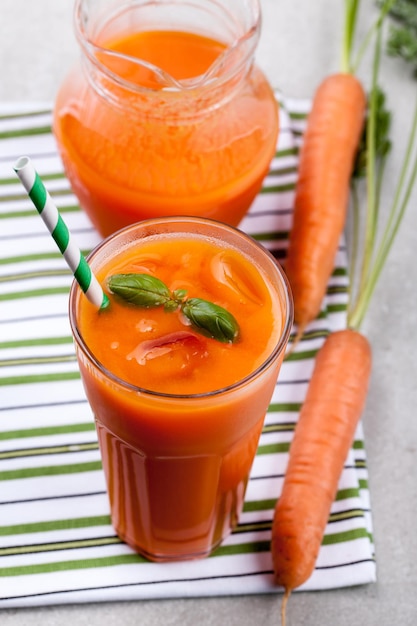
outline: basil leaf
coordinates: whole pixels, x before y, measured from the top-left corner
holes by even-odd
[[[126,302],[142,307],[150,308],[165,305],[171,301],[171,293],[168,287],[158,278],[145,274],[139,274],[134,273],[130,274],[122,274],[112,275],[108,281],[108,286],[111,292]]]
[[[234,316],[225,309],[215,304],[205,300],[197,298],[189,298],[182,306],[182,312],[200,332],[217,340],[223,342],[232,342],[236,341],[239,331],[239,326]]]
[[[236,341],[239,333],[239,326],[232,314],[222,307],[211,302],[198,298],[185,299],[187,291],[179,288],[172,293],[165,283],[158,278],[147,274],[132,274],[116,274],[109,277],[108,282],[108,289],[116,296],[127,303],[137,306],[147,308],[163,306],[166,312],[172,312],[181,307],[181,311],[198,331],[205,335],[225,343]]]

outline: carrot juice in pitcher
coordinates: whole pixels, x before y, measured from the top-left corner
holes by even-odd
[[[165,215],[194,215],[213,218],[236,226],[247,211],[260,188],[276,149],[278,126],[278,106],[267,80],[253,62],[260,31],[259,1],[226,0],[220,4],[214,0],[149,2],[145,0],[129,3],[106,0],[77,0],[75,14],[76,33],[82,50],[82,62],[69,75],[58,92],[54,109],[54,131],[67,175],[75,193],[97,229],[104,235],[142,219]]]
[[[224,224],[200,218],[164,218],[142,222],[122,230],[99,246],[89,259],[95,274],[109,295],[110,307],[97,311],[74,284],[71,294],[70,317],[81,374],[89,402],[94,412],[111,507],[112,522],[119,536],[145,557],[158,561],[205,557],[234,529],[242,508],[245,491],[265,417],[285,351],[292,322],[292,303],[285,277],[272,256],[251,238]]]

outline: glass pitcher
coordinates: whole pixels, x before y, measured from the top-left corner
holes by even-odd
[[[80,64],[72,70],[59,89],[54,109],[53,128],[66,173],[75,194],[97,230],[105,237],[126,225],[148,218],[169,215],[189,215],[213,218],[236,227],[247,212],[260,188],[276,149],[278,129],[278,106],[268,81],[254,63],[254,55],[259,38],[261,25],[259,0],[75,0],[75,32],[82,51]]]

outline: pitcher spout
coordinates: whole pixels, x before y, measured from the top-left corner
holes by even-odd
[[[137,0],[120,9],[114,0],[107,0],[104,4],[113,6],[111,19],[101,20],[97,19],[100,2],[96,0],[77,0],[75,15],[75,28],[77,36],[86,56],[95,67],[119,84],[138,90],[148,89],[180,92],[197,90],[214,84],[219,85],[241,72],[245,72],[252,63],[260,32],[260,13],[258,0],[245,3],[230,2],[220,3],[216,0],[195,0],[188,6],[199,7],[201,14],[199,21],[199,35],[213,41],[212,34],[210,29],[211,19],[218,25],[218,15],[222,13],[224,28],[222,33],[216,32],[217,51],[214,57],[207,57],[207,66],[195,68],[195,73],[191,75],[181,75],[176,68],[172,70],[159,65],[157,51],[149,49],[146,41],[147,33],[151,32],[156,33],[168,30],[192,37],[197,31],[196,27],[188,24],[183,2],[174,7],[169,20],[162,20],[160,10],[165,4],[177,5],[176,0]],[[145,40],[142,51],[134,50],[128,52],[119,50],[111,45],[119,38],[120,32],[126,31],[126,23],[134,23],[140,26],[137,30],[142,31]],[[239,15],[238,10],[247,12],[246,19]],[[175,55],[182,54],[176,50]]]

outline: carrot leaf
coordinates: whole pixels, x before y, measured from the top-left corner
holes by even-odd
[[[376,84],[374,98],[375,96],[375,157],[380,160],[381,164],[385,161],[391,149],[392,145],[389,135],[391,123],[391,113],[386,107],[386,95],[380,87]],[[367,169],[367,159],[368,152],[367,147],[368,143],[367,138],[369,131],[368,124],[365,123],[364,129],[355,162],[354,169],[352,174],[354,179],[366,177]],[[367,115],[368,120],[370,112],[368,106]]]
[[[401,57],[407,62],[411,64],[414,73],[417,77],[417,5],[415,0],[397,0],[391,8],[389,12],[390,16],[394,21],[390,28],[390,32],[387,44],[387,53],[392,56]]]

